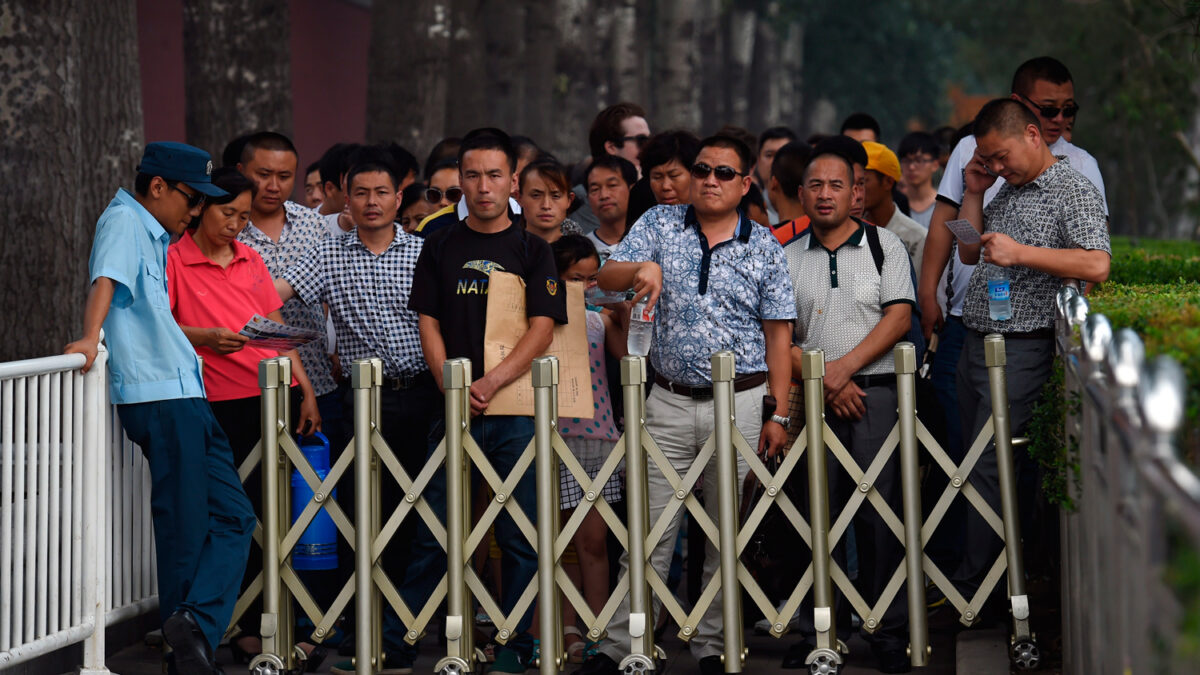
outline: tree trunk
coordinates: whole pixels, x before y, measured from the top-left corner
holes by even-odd
[[[720,0],[705,0],[704,14],[714,18],[704,22],[699,29],[698,43],[704,47],[699,50],[698,64],[699,72],[696,78],[700,89],[700,112],[699,127],[693,130],[703,135],[705,131],[718,129],[729,120],[729,99],[727,90],[730,85],[727,72],[729,33],[724,28],[724,24],[728,17],[728,10],[722,6]]]
[[[749,104],[747,114],[747,127],[758,133],[768,127],[784,123],[780,110],[779,94],[782,82],[788,77],[779,67],[781,45],[778,40],[777,23],[778,3],[772,2],[767,5],[762,16],[757,20],[753,62],[748,90]]]
[[[367,108],[367,137],[369,141],[395,140],[422,158],[444,134],[447,101],[449,50],[451,33],[449,0],[411,0],[404,2],[373,2],[371,12],[372,32],[370,45]]]
[[[511,134],[516,134],[518,128],[523,128],[522,112],[527,102],[525,98],[526,87],[535,74],[523,70],[521,57],[529,45],[525,33],[525,17],[527,2],[484,2],[479,11],[479,23],[481,35],[475,39],[482,39],[485,46],[484,70],[486,86],[484,92],[488,114],[485,124],[503,129]]]
[[[756,26],[757,22],[755,9],[735,8],[728,13],[728,66],[724,87],[728,101],[727,117],[721,123],[748,127],[748,112],[750,105],[750,94],[753,88],[752,75],[752,67],[755,50]]]
[[[481,19],[482,0],[450,0],[452,28],[448,74],[449,89],[445,120],[445,135],[461,136],[474,128],[484,126],[495,126],[485,88],[485,58],[486,34]]]
[[[225,144],[239,135],[261,130],[269,130],[291,135],[292,103],[290,80],[289,8],[287,0],[226,0],[219,2],[204,0],[184,0],[184,32],[186,126],[188,142],[206,150],[218,159]]]
[[[587,135],[595,115],[606,106],[614,102],[609,97],[608,67],[601,66],[595,55],[605,53],[611,22],[604,19],[611,9],[583,0],[559,0],[557,17],[560,45],[557,57],[559,80],[556,85],[554,110],[557,116],[550,148],[566,161],[587,155]]]
[[[804,36],[803,24],[797,22],[792,22],[788,25],[784,43],[781,47],[780,55],[781,61],[778,68],[779,104],[779,122],[790,126],[798,133],[802,132],[801,122],[803,108],[802,91],[803,44]]]
[[[699,71],[697,53],[697,23],[702,19],[698,15],[700,0],[663,0],[659,4],[660,8],[657,33],[659,37],[658,54],[652,73],[654,107],[657,127],[661,129],[676,127],[699,130],[700,122],[699,97],[700,88],[696,76]]]
[[[142,135],[134,1],[95,3],[76,0],[53,0],[2,4],[0,12],[0,99],[6,103],[0,110],[0,182],[15,187],[0,194],[0,211],[4,219],[5,246],[0,247],[0,314],[8,319],[0,330],[0,361],[54,354],[80,333],[87,278],[87,260],[96,218],[120,183],[130,184]]]
[[[614,101],[630,101],[644,104],[646,99],[646,74],[644,66],[645,43],[639,41],[638,0],[621,0],[612,7],[611,50],[612,88]]]
[[[557,55],[559,36],[556,26],[557,6],[552,2],[540,3],[531,3],[527,6],[524,29],[527,38],[520,56],[521,70],[525,75],[522,90],[522,100],[517,103],[518,115],[513,128],[514,132],[530,136],[545,150],[555,151],[551,131],[558,122],[559,115],[553,108],[553,100],[557,76]],[[574,160],[573,154],[559,155],[565,162]]]

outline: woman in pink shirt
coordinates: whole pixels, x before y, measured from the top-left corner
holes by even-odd
[[[203,375],[206,394],[218,422],[229,438],[235,466],[241,466],[261,436],[258,366],[262,359],[276,357],[280,352],[253,346],[239,331],[256,313],[283,324],[280,310],[282,304],[260,254],[235,239],[248,223],[256,185],[236,170],[223,168],[213,172],[212,183],[230,194],[224,198],[208,198],[201,214],[181,238],[169,247],[167,271],[169,296],[172,314],[203,360]],[[292,360],[293,410],[299,410],[296,433],[312,433],[320,429],[321,421],[314,392],[296,350],[282,353]],[[231,643],[237,658],[244,661],[262,649],[258,638],[261,607],[257,601],[237,620],[244,632]],[[261,520],[261,483],[257,467],[244,482],[246,492]],[[261,551],[252,544],[242,588],[243,592],[261,569]]]

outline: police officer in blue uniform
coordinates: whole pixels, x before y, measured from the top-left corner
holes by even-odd
[[[165,274],[167,251],[172,235],[182,234],[191,219],[198,216],[205,197],[226,194],[211,183],[212,161],[205,151],[180,143],[152,143],[146,146],[132,192],[121,188],[98,220],[89,266],[90,289],[85,310],[83,338],[66,346],[65,352],[86,355],[85,371],[93,365],[103,327],[110,356],[111,395],[127,435],[140,446],[150,465],[152,481],[151,503],[156,541],[160,609],[164,637],[174,650],[169,670],[185,675],[219,673],[213,653],[230,620],[246,561],[255,519],[234,467],[230,447],[205,398],[198,357],[171,314]]]

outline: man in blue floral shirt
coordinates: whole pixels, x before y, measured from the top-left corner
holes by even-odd
[[[769,230],[752,222],[736,208],[750,186],[751,151],[742,141],[718,135],[703,141],[692,171],[691,205],[659,206],[645,213],[614,251],[600,274],[599,285],[607,290],[635,289],[637,301],[646,296],[657,314],[650,358],[656,372],[655,385],[646,403],[646,427],[678,475],[685,474],[713,430],[711,354],[728,349],[736,355],[735,405],[736,425],[749,443],[772,455],[786,444],[791,323],[795,317],[793,290],[782,249]],[[721,603],[718,597],[700,621],[690,646],[704,673],[723,673]],[[585,665],[581,673],[616,673],[619,660],[630,650],[628,605],[613,617],[599,654]],[[651,523],[657,520],[674,494],[660,469],[651,462],[648,474]],[[656,572],[666,577],[682,510],[672,520],[651,554]],[[718,553],[708,541],[703,584],[718,570]],[[715,495],[717,473],[715,455],[704,471],[705,491]],[[764,395],[769,392],[777,402],[773,409],[763,411]],[[711,517],[716,518],[717,500],[711,498],[705,506]],[[738,458],[739,486],[749,467]]]

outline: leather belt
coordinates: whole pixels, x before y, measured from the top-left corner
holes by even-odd
[[[404,374],[394,378],[384,377],[382,383],[382,389],[399,390],[403,390],[410,389],[423,384],[432,383],[433,379],[430,371],[422,371],[421,373],[415,374]]]
[[[1043,328],[1031,331],[1021,332],[1012,332],[1000,333],[1005,340],[1052,340],[1055,336],[1055,332],[1053,328]],[[976,331],[981,337],[985,337],[990,333]]]
[[[894,373],[889,373],[885,374],[861,375],[852,376],[851,381],[864,390],[870,387],[892,386],[896,386],[896,377]]]
[[[713,395],[713,386],[693,386],[675,383],[669,380],[660,374],[655,373],[655,384],[664,388],[673,393],[689,397],[693,399],[711,399]],[[737,377],[734,381],[734,392],[740,392],[753,388],[766,382],[767,376],[765,372],[758,372]]]

